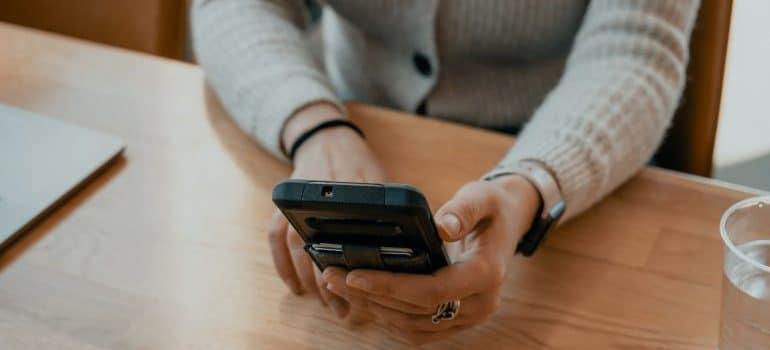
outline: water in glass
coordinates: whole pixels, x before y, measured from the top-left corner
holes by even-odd
[[[770,273],[756,267],[727,249],[726,252],[723,279],[723,287],[719,350],[770,350]],[[739,245],[736,247],[750,259],[766,266],[770,265],[770,240],[758,240]]]

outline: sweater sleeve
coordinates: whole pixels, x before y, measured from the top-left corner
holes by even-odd
[[[344,112],[318,62],[309,52],[303,31],[308,18],[301,0],[194,0],[191,10],[192,33],[196,57],[206,72],[209,81],[227,110],[241,128],[275,156],[286,159],[280,150],[280,136],[284,123],[295,111],[312,102],[326,101],[335,105]]]
[[[566,218],[576,216],[623,183],[644,166],[659,145],[671,121],[685,83],[689,39],[699,4],[699,0],[592,0],[574,42],[561,79],[535,112],[514,146],[501,162],[501,167],[526,159],[539,160],[551,170],[559,183],[568,208]]]

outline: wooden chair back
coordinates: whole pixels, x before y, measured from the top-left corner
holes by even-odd
[[[711,176],[715,139],[719,117],[722,86],[728,42],[732,5],[732,0],[702,0],[698,16],[691,40],[690,49],[690,60],[687,71],[687,83],[681,103],[675,114],[673,124],[655,158],[655,164],[671,169],[703,176]]]
[[[12,23],[67,35],[111,45],[176,59],[184,59],[187,37],[187,0],[79,0],[73,1],[51,0],[0,0],[0,21]]]

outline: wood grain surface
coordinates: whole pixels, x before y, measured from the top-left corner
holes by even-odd
[[[124,157],[0,256],[0,349],[267,349],[278,348],[365,349],[409,347],[376,324],[338,321],[314,298],[293,296],[274,273],[266,239],[272,186],[290,172],[287,165],[267,155],[234,125],[205,83],[204,73],[195,66],[0,24],[0,101],[123,137],[128,145]],[[514,258],[499,313],[483,325],[431,346],[438,349],[715,349],[718,331],[722,250],[717,226],[721,214],[732,203],[750,195],[749,190],[723,186],[713,181],[647,168],[596,207],[556,231],[533,259]],[[349,104],[351,116],[365,131],[393,181],[411,183],[423,189],[435,209],[460,186],[489,170],[514,141],[508,136],[357,104]]]

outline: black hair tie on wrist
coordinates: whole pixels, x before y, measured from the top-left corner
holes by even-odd
[[[357,126],[348,120],[342,119],[336,119],[323,122],[301,134],[293,143],[288,154],[289,159],[293,162],[297,150],[309,139],[318,132],[324,129],[332,128],[341,126],[350,128],[357,133],[360,137],[365,138],[363,131]]]

